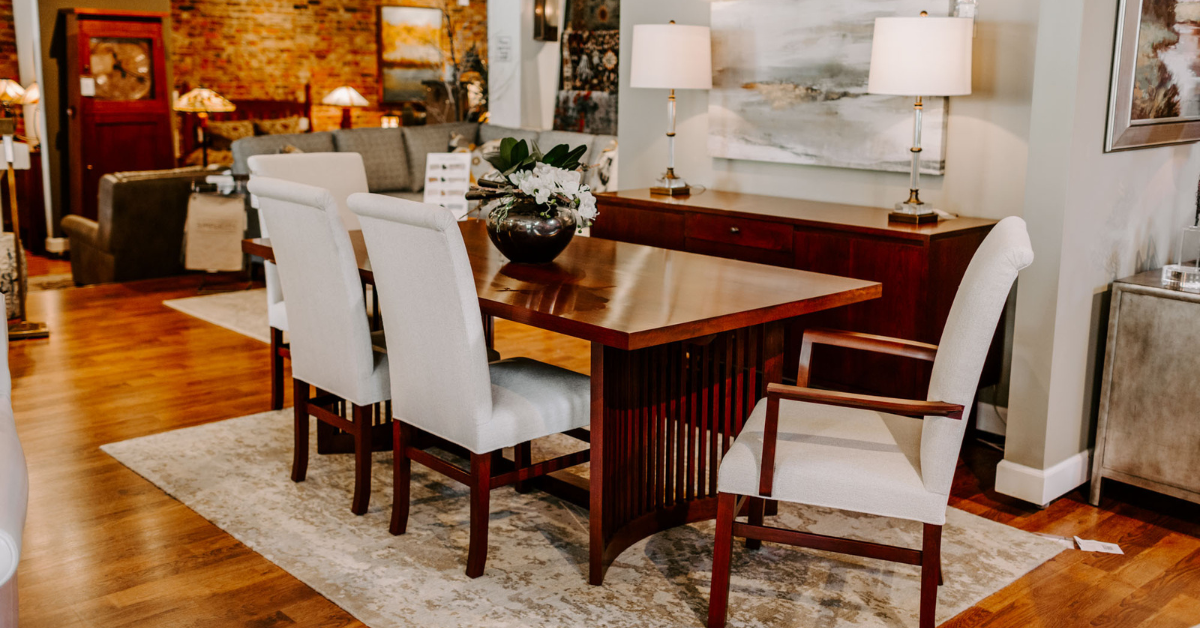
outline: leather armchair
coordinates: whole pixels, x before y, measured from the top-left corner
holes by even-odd
[[[66,216],[61,224],[70,241],[72,273],[76,285],[84,285],[182,275],[184,271],[181,256],[188,201],[193,180],[201,180],[209,173],[199,168],[182,168],[171,170],[105,174],[100,183],[97,221],[74,215]]]
[[[28,479],[26,463],[16,432],[11,403],[11,384],[7,355],[7,327],[0,324],[0,334],[4,339],[4,351],[0,359],[0,628],[17,628],[17,601],[16,571],[21,551],[22,534],[25,521],[28,496]]]

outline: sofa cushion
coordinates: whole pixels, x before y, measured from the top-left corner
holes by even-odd
[[[572,150],[580,145],[586,146],[587,150],[580,160],[581,164],[590,164],[590,159],[593,154],[593,146],[596,135],[575,132],[546,130],[539,132],[537,141],[538,147],[544,154],[560,144],[567,144]]]
[[[519,141],[524,140],[531,144],[538,140],[539,131],[487,124],[481,124],[479,130],[479,145],[497,140],[501,140],[505,138],[511,137]]]
[[[210,121],[207,125],[207,131],[210,150],[228,150],[234,141],[255,135],[254,122],[247,120],[237,120],[233,121]]]
[[[333,131],[337,152],[357,152],[362,156],[370,192],[402,191],[410,189],[412,184],[402,130],[398,128],[364,128]]]
[[[243,138],[233,143],[232,149],[234,160],[232,170],[234,174],[249,175],[249,169],[246,161],[250,156],[262,154],[276,154],[286,146],[291,145],[305,152],[336,152],[333,133],[328,132],[268,135]]]
[[[426,155],[431,152],[436,153],[448,152],[451,135],[457,133],[473,142],[477,139],[479,123],[460,122],[423,126],[402,127],[410,170],[410,187],[413,192],[422,192],[424,188],[424,178],[426,166]]]

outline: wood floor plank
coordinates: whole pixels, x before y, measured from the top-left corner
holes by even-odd
[[[30,465],[31,503],[19,580],[23,628],[114,628],[123,626],[252,627],[310,626],[351,628],[363,625],[344,611],[97,449],[103,444],[264,411],[269,407],[268,345],[165,308],[164,299],[195,296],[199,277],[31,293],[29,318],[50,324],[50,339],[14,342],[10,349],[17,427]],[[1189,628],[1200,623],[1200,507],[1115,484],[1107,485],[1102,509],[1088,506],[1079,490],[1043,509],[994,493],[994,474],[1000,453],[968,442],[956,474],[951,505],[1028,531],[1120,542],[1126,556],[1095,555],[1069,550],[945,624],[948,628],[1121,627]],[[590,365],[588,343],[497,320],[496,348],[505,356],[525,355],[585,373]]]

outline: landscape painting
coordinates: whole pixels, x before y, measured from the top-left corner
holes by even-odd
[[[378,36],[379,66],[383,103],[401,103],[425,100],[425,88],[422,81],[442,79],[443,54],[442,50],[443,12],[437,8],[401,6],[380,6],[378,16]]]
[[[912,122],[913,100],[902,97],[870,95],[866,94],[875,17],[919,15],[922,10],[941,16],[951,15],[952,3],[915,0],[716,0],[711,4],[714,86],[709,98],[710,152],[714,157],[899,172],[911,171]],[[922,173],[943,174],[944,168],[946,109],[945,98],[925,98]]]
[[[1119,17],[1117,51],[1114,63],[1107,150],[1118,150],[1200,140],[1200,0],[1123,0]]]

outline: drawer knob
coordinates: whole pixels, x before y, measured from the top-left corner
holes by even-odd
[[[734,235],[736,235],[740,234],[740,230],[738,227],[734,226],[735,227],[730,227],[730,233]]]

